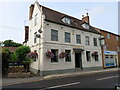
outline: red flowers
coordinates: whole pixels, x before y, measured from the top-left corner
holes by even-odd
[[[54,58],[55,55],[50,51],[47,51],[46,53],[46,57],[47,56],[50,58]]]
[[[33,59],[34,58],[38,57],[38,54],[35,52],[31,52],[27,54],[28,57]]]
[[[63,58],[66,57],[66,53],[65,52],[61,52],[59,55],[59,58]]]

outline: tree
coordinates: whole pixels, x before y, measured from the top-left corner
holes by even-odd
[[[26,64],[30,63],[30,62],[27,57],[27,55],[30,51],[30,48],[27,46],[21,46],[17,48],[15,52],[17,56],[18,60],[18,62],[24,65],[25,71],[26,69]]]
[[[4,48],[3,50],[2,48],[2,70],[3,72],[7,72],[8,68],[8,62],[10,59],[10,55],[11,53],[8,48]]]
[[[32,61],[32,59],[30,59],[27,55],[24,60],[21,62],[23,63],[25,67],[23,68],[25,68],[25,72],[29,71],[29,65]]]
[[[5,47],[17,47],[22,46],[22,44],[14,42],[13,40],[5,40],[3,43]]]
[[[9,61],[12,63],[13,69],[13,74],[14,72],[14,63],[17,62],[18,58],[17,60],[17,56],[15,52],[13,54],[12,53]]]

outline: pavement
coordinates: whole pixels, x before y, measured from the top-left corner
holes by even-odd
[[[2,81],[2,86],[10,85],[24,83],[34,82],[43,80],[56,78],[65,77],[77,76],[86,75],[100,73],[105,72],[109,72],[118,71],[119,68],[109,68],[100,70],[95,70],[85,71],[85,70],[74,72],[69,73],[55,74],[43,76],[44,77],[37,76],[25,78],[3,78]]]

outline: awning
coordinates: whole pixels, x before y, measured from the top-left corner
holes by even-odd
[[[73,48],[74,52],[79,53],[85,51],[83,49],[79,48]]]

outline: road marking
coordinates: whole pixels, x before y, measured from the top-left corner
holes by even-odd
[[[112,76],[108,77],[97,79],[98,80],[110,79],[111,78],[120,77],[118,76]]]
[[[67,86],[78,84],[81,82],[74,82],[76,83],[72,83],[61,85],[49,87],[46,89],[57,88]]]

